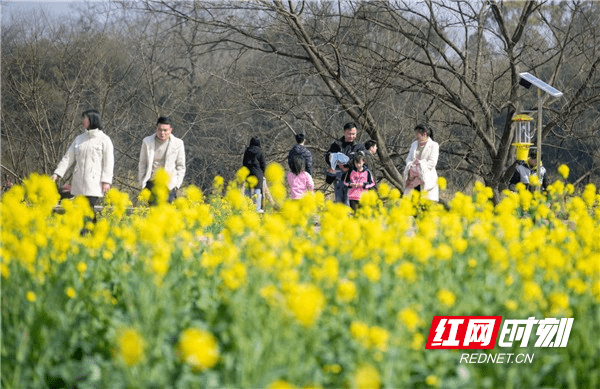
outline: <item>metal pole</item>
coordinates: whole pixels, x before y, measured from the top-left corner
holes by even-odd
[[[542,97],[542,92],[539,88],[537,89],[538,95],[538,118],[537,141],[537,159],[536,163],[537,167],[537,176],[540,182],[540,186],[538,186],[536,190],[541,191],[541,176],[540,178],[542,155]]]

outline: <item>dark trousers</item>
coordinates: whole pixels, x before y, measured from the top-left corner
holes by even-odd
[[[170,190],[168,198],[168,202],[171,203],[177,198],[177,188],[172,188],[174,189]],[[152,190],[154,186],[154,182],[152,180],[148,180],[145,186],[145,190],[146,188],[152,192]],[[149,205],[156,205],[156,199],[154,195],[155,194],[152,194],[149,201]]]

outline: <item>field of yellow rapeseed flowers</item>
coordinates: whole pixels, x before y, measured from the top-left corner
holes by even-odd
[[[428,202],[415,193],[402,197],[398,191],[380,183],[379,191],[367,191],[355,216],[347,207],[324,200],[322,193],[308,194],[300,200],[286,200],[282,166],[272,164],[265,173],[279,209],[259,216],[238,188],[247,175],[242,170],[231,184],[216,176],[213,193],[207,199],[198,188],[190,187],[172,204],[165,203],[165,192],[157,185],[158,207],[138,207],[128,215],[129,196],[112,189],[106,197],[107,206],[95,224],[88,223],[89,234],[80,234],[91,213],[85,199],[63,200],[64,214],[52,212],[59,198],[52,179],[34,174],[2,196],[1,271],[2,314],[1,385],[5,388],[430,388],[588,388],[600,386],[600,351],[597,335],[600,331],[600,196],[592,184],[577,196],[572,186],[556,180],[545,195],[530,192],[506,193],[496,207],[490,202],[491,190],[478,183],[472,195],[456,193],[446,208]],[[521,347],[481,350],[425,350],[433,315],[501,316],[506,319],[574,318],[567,347]],[[461,352],[534,354],[529,363],[460,363]]]

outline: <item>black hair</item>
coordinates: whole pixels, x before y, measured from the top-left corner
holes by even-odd
[[[367,150],[374,146],[376,146],[376,141],[372,139],[371,139],[366,142],[365,143],[364,145]]]
[[[305,139],[305,135],[303,133],[299,133],[295,135],[296,142],[299,144],[301,144]]]
[[[261,143],[258,137],[252,137],[250,141],[250,142],[249,146],[253,146],[260,147],[261,145]]]
[[[346,131],[352,129],[352,128],[356,128],[356,126],[354,122],[349,122],[344,125],[343,130]]]
[[[296,175],[300,174],[301,172],[305,171],[305,162],[304,158],[300,155],[295,155],[292,160],[291,169],[292,173]]]
[[[352,162],[363,161],[365,161],[365,155],[363,151],[362,150],[353,154]]]
[[[428,134],[426,135],[434,141],[433,130],[430,126],[423,124],[419,124],[413,129],[417,132],[422,134],[423,133]]]
[[[530,159],[537,159],[537,148],[533,147],[532,146],[529,150],[528,155]]]
[[[97,110],[93,109],[88,109],[90,110],[87,110],[82,113],[82,117],[87,117],[89,120],[89,125],[88,129],[102,129],[101,118],[100,114]]]
[[[172,126],[173,124],[173,122],[171,118],[170,117],[160,116],[157,121],[157,125],[163,124]]]

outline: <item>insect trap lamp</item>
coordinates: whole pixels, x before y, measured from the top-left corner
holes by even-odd
[[[512,117],[513,124],[516,126],[515,131],[515,142],[511,144],[515,147],[516,151],[516,160],[526,161],[528,155],[529,149],[533,144],[532,140],[533,136],[531,132],[531,122],[533,119],[532,117],[525,114],[520,114]]]
[[[542,149],[541,145],[542,141],[542,91],[554,98],[563,97],[563,93],[559,91],[555,88],[527,72],[519,73],[520,79],[519,84],[528,89],[533,85],[537,88],[538,98],[538,109],[537,132],[537,171],[540,171],[542,156]],[[517,159],[525,153],[525,158],[521,160],[526,160],[528,150],[531,145],[531,143],[524,152],[519,150],[519,142],[518,137],[513,145],[517,148]],[[530,141],[523,137],[522,140],[526,143]],[[532,119],[530,119],[527,126],[529,129],[529,124]],[[531,140],[531,132],[528,133]],[[522,155],[518,155],[520,151]],[[519,127],[522,124],[518,123]]]

